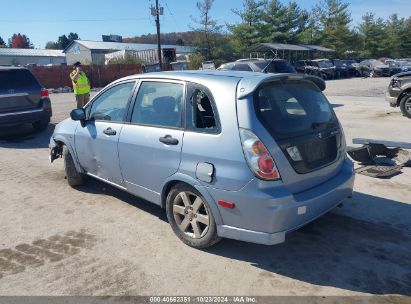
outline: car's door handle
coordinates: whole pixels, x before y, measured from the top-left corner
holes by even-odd
[[[116,130],[115,130],[110,127],[106,129],[102,132],[105,134],[109,136],[113,136],[116,135]]]
[[[178,139],[174,138],[169,135],[165,135],[167,136],[161,137],[160,136],[159,141],[167,145],[178,145],[179,142]]]

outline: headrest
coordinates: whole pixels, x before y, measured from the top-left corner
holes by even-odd
[[[174,112],[176,103],[174,98],[170,96],[165,96],[163,97],[159,97],[153,100],[153,107],[155,112],[159,113],[163,113]]]

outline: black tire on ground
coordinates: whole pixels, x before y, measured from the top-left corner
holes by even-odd
[[[341,75],[339,71],[338,71],[336,72],[335,73],[334,79],[335,78],[336,79],[340,79],[341,77]]]
[[[167,217],[173,231],[181,241],[187,245],[198,249],[210,247],[220,241],[221,239],[217,234],[217,230],[215,220],[209,205],[202,195],[195,188],[183,183],[178,183],[169,192],[166,199],[166,209]],[[194,203],[199,199],[201,200],[201,208],[198,209],[198,214]],[[200,222],[199,217],[208,219],[208,226]],[[195,236],[194,224],[201,233],[199,238]],[[174,212],[175,205],[181,210],[186,210],[189,212]],[[189,203],[184,202],[183,195],[188,199]],[[186,227],[184,231],[179,227],[183,227],[186,220]],[[194,210],[190,210],[190,206],[194,206]],[[191,216],[192,222],[190,219]]]
[[[65,147],[64,145],[63,150],[64,166],[67,179],[69,185],[73,187],[77,186],[82,185],[85,183],[85,175],[78,172],[75,166],[74,161],[66,145]]]
[[[33,128],[37,131],[41,131],[45,130],[48,126],[50,121],[48,118],[47,120],[43,120],[34,122],[32,124]]]
[[[403,115],[409,118],[411,118],[411,95],[407,95],[403,97],[400,102],[400,108]]]

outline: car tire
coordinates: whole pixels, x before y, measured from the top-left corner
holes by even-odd
[[[68,184],[72,187],[75,187],[84,184],[86,176],[85,175],[78,172],[75,166],[74,161],[71,154],[68,149],[66,145],[63,148],[63,155],[65,172]]]
[[[48,119],[46,120],[44,120],[33,122],[32,125],[35,130],[39,132],[44,130],[48,127],[50,120]]]
[[[336,79],[340,79],[341,77],[341,75],[339,71],[338,70],[335,74],[334,78]]]
[[[400,102],[400,108],[403,115],[409,118],[411,118],[411,95],[407,95],[403,97]]]
[[[184,183],[179,183],[172,188],[168,194],[166,200],[166,209],[167,217],[173,231],[182,242],[189,246],[199,249],[210,247],[220,241],[221,238],[217,236],[217,230],[215,220],[210,207],[208,203],[202,195],[194,188]]]

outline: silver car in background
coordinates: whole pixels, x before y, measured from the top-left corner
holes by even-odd
[[[82,185],[86,174],[165,208],[170,225],[177,236],[190,247],[202,248],[214,245],[221,237],[269,245],[284,242],[286,233],[304,225],[330,210],[352,194],[354,178],[353,164],[346,156],[346,144],[341,126],[331,106],[321,91],[326,87],[324,81],[314,76],[291,74],[271,74],[224,71],[180,71],[136,75],[120,79],[107,86],[82,109],[73,110],[69,118],[58,124],[50,140],[50,159],[64,158],[66,177],[71,186]]]

